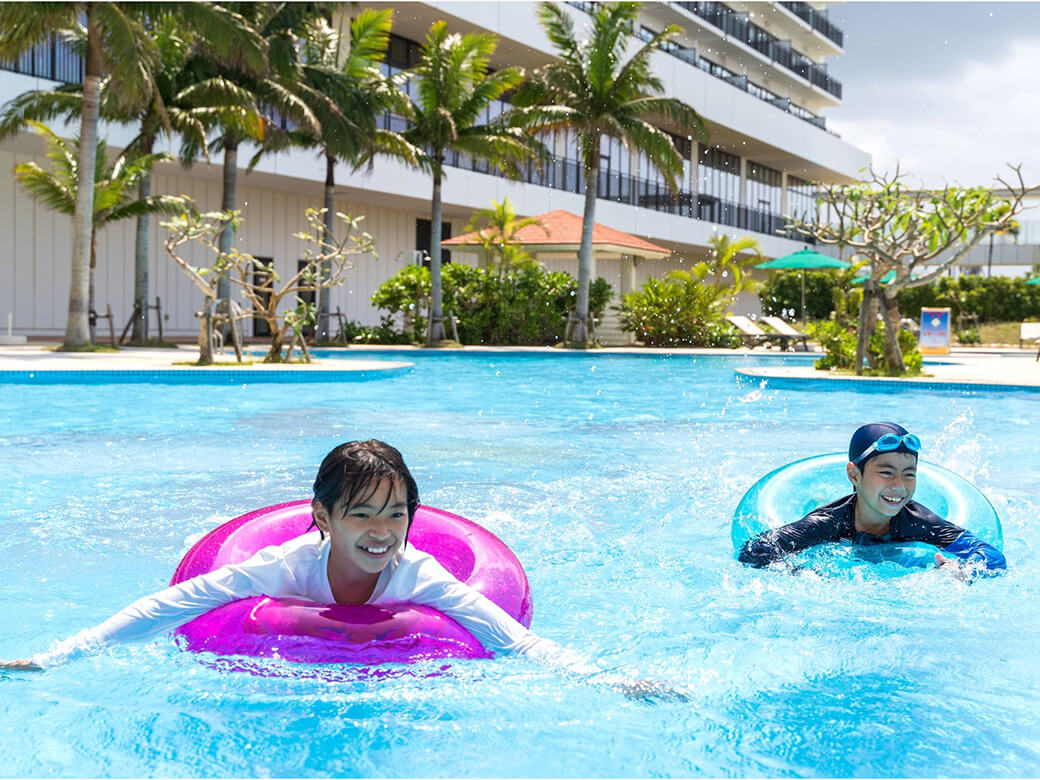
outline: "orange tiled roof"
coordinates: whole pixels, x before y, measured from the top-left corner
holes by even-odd
[[[541,246],[561,249],[570,248],[577,251],[581,243],[582,217],[565,210],[554,210],[535,217],[545,226],[528,225],[520,229],[515,236],[516,242],[530,248]],[[595,222],[593,232],[593,245],[616,247],[632,250],[633,254],[637,254],[641,251],[659,255],[668,255],[670,250],[632,235]],[[471,232],[442,242],[443,247],[456,247],[466,244],[473,244],[479,241],[478,232]]]

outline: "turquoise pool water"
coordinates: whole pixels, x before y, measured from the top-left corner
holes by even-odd
[[[425,501],[482,522],[511,545],[527,569],[535,599],[534,630],[635,676],[664,679],[690,690],[690,702],[632,702],[610,689],[564,678],[520,658],[437,664],[374,681],[350,671],[287,666],[272,678],[227,671],[223,663],[179,651],[170,640],[123,647],[40,674],[0,677],[0,776],[786,776],[1034,776],[1040,763],[1040,629],[1034,617],[1040,574],[1034,542],[1040,505],[1036,475],[1040,395],[1014,392],[959,393],[772,390],[734,380],[734,369],[767,359],[534,354],[416,354],[410,374],[344,384],[191,386],[158,384],[0,385],[0,546],[3,562],[1,657],[22,657],[105,617],[134,598],[164,586],[179,558],[199,535],[227,518],[263,505],[305,496],[320,458],[337,442],[359,437],[381,437],[404,451]],[[756,478],[780,464],[817,452],[842,450],[853,427],[871,419],[899,419],[921,435],[927,455],[978,483],[1003,517],[1009,575],[969,586],[934,571],[897,578],[796,576],[745,569],[734,560],[729,538],[732,509]]]

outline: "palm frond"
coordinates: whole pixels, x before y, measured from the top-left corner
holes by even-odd
[[[71,190],[50,171],[44,169],[34,162],[27,162],[14,166],[14,176],[25,189],[33,198],[52,210],[71,216],[75,213],[75,204],[76,196],[75,191]]]

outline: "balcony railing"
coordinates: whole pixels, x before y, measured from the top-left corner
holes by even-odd
[[[808,2],[780,2],[779,4],[804,21],[815,30],[839,46],[843,48],[843,31],[830,22],[825,12],[821,12],[812,7]]]
[[[598,198],[656,211],[770,235],[783,235],[784,218],[780,215],[725,201],[709,195],[697,194],[684,190],[674,193],[663,183],[613,171],[599,171]],[[555,156],[542,168],[532,162],[525,165],[520,179],[528,184],[579,194],[585,194],[585,176],[582,164],[577,160]],[[502,177],[502,173],[486,162],[475,160],[467,155],[449,152],[444,162],[451,167]],[[407,121],[395,115],[384,115],[383,128],[399,131],[407,128]]]
[[[749,82],[746,77],[741,76],[697,55],[695,48],[663,47],[661,50],[722,80],[771,104],[778,108],[822,129],[833,135],[838,135],[827,129],[825,118],[816,114],[792,102],[788,99],[777,96],[766,97],[761,94],[762,90],[755,90],[753,82]],[[588,13],[593,13],[595,9],[594,3],[571,0],[570,5]],[[650,31],[644,28],[633,30],[633,35],[642,40],[650,40]],[[835,82],[840,93],[841,86]]]
[[[672,4],[700,17],[730,36],[744,43],[778,64],[840,99],[842,95],[842,86],[837,80],[827,76],[824,65],[815,63],[809,58],[793,49],[789,41],[783,41],[750,21],[747,14],[738,12],[719,2],[693,2],[679,1]]]
[[[0,69],[6,70],[64,83],[82,83],[84,75],[83,59],[80,55],[72,51],[63,39],[55,35],[46,42],[38,45],[14,60],[0,60]]]

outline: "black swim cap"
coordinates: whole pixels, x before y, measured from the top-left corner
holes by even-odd
[[[908,431],[900,425],[889,422],[879,422],[863,425],[857,429],[850,440],[848,456],[850,462],[855,462],[873,443],[886,434],[894,434],[900,436],[906,435]],[[894,451],[916,454],[901,442]],[[881,453],[871,453],[871,458],[875,455]]]

